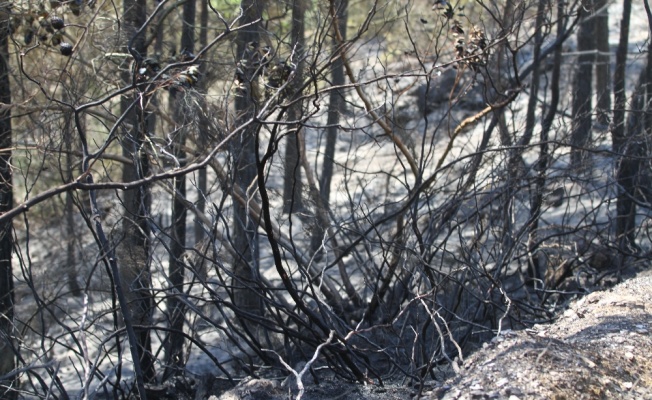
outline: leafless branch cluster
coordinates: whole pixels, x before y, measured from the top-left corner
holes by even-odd
[[[621,16],[605,0],[516,2],[511,0],[414,2],[330,0],[326,2],[242,0],[238,6],[206,1],[21,1],[0,4],[0,313],[0,398],[202,398],[210,375],[234,384],[246,376],[284,378],[291,373],[300,399],[307,381],[330,375],[374,385],[399,378],[419,389],[500,331],[550,321],[568,299],[614,282],[648,264],[650,247],[649,155],[651,58],[649,5],[626,0]],[[620,18],[620,32],[610,32],[619,45],[613,57],[601,42]],[[631,23],[647,29],[647,41],[630,33]],[[644,21],[632,17],[632,7],[649,15]]]

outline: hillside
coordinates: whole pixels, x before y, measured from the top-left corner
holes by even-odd
[[[650,331],[652,324],[652,274],[648,272],[618,285],[611,289],[595,292],[574,302],[553,325],[536,325],[531,329],[518,332],[507,331],[466,360],[459,375],[448,381],[438,398],[448,399],[556,399],[652,399],[652,338]]]

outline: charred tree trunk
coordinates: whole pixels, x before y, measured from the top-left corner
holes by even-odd
[[[66,251],[66,270],[68,282],[68,288],[73,296],[78,297],[82,295],[82,291],[77,280],[77,273],[75,251],[75,245],[76,241],[74,217],[74,193],[70,192],[66,192],[64,209],[66,232],[67,230]],[[71,182],[73,178],[73,144],[71,120],[72,116],[70,112],[66,114],[64,124],[65,168],[65,178],[66,182]]]
[[[262,311],[261,295],[257,289],[258,281],[258,244],[257,221],[252,220],[245,205],[234,200],[233,230],[232,235],[233,247],[237,255],[233,261],[233,300],[236,307],[245,312],[240,314],[243,327],[251,338],[257,338],[258,326],[243,314],[260,315]],[[259,103],[262,99],[262,89],[259,84],[259,77],[263,50],[260,44],[260,22],[262,11],[262,0],[244,0],[240,3],[243,14],[240,22],[241,26],[249,25],[238,31],[236,39],[239,62],[237,76],[239,87],[236,94],[235,105],[237,116],[236,122],[238,126],[249,122],[256,114]],[[250,188],[255,186],[257,174],[255,137],[260,129],[260,123],[250,123],[231,143],[231,152],[234,164],[233,173],[234,185],[249,197],[255,195]]]
[[[283,213],[289,213],[296,212],[302,210],[302,197],[303,185],[301,180],[300,143],[299,135],[301,135],[301,123],[298,123],[293,133],[289,135],[286,144],[283,199],[284,199]],[[305,42],[305,15],[306,7],[305,0],[294,0],[292,7],[292,43],[298,56],[296,69],[291,92],[300,98],[300,93],[296,92],[302,87],[304,63],[302,60],[304,52]],[[302,102],[295,102],[288,111],[288,119],[291,121],[300,120],[302,112]]]
[[[319,179],[320,189],[320,194],[323,203],[328,209],[334,166],[335,149],[341,116],[345,111],[346,104],[344,90],[330,90],[326,134],[326,144],[323,159],[322,174]],[[346,39],[347,33],[348,0],[335,1],[336,6],[335,19],[334,23],[338,25],[339,31],[343,39]],[[345,82],[345,75],[343,61],[341,57],[337,57],[333,62],[331,71],[332,77],[331,86],[343,86]],[[317,251],[321,245],[324,237],[326,227],[318,225],[313,234],[311,241],[311,247],[312,251]],[[333,54],[343,51],[340,46],[333,32],[332,44]]]
[[[82,290],[77,280],[78,273],[76,264],[75,247],[77,240],[77,235],[74,218],[75,206],[74,192],[65,192],[64,217],[65,223],[63,226],[65,230],[61,235],[65,238],[66,248],[66,263],[65,270],[67,277],[69,290],[73,296],[78,297],[82,295]],[[63,118],[63,123],[62,138],[63,156],[65,164],[61,166],[61,175],[64,182],[69,183],[74,179],[74,158],[73,154],[74,146],[74,140],[73,111],[65,110]],[[70,92],[64,89],[62,96],[62,100],[66,103],[72,103]]]
[[[594,29],[594,34],[597,52],[596,63],[595,62],[596,74],[597,110],[597,121],[601,126],[608,127],[609,119],[608,113],[611,108],[611,91],[609,33],[609,15],[607,5],[607,0],[595,0],[596,18]]]
[[[650,102],[652,99],[652,42],[648,41],[647,65],[645,70],[646,74],[645,96],[644,119],[644,128],[648,135],[652,134],[652,113],[649,112]],[[650,5],[649,0],[645,0],[644,5],[646,12],[648,23],[648,27],[649,33],[652,38],[652,8]]]
[[[209,15],[208,0],[201,0],[201,7],[199,19],[199,26],[200,30],[199,37],[199,48],[202,49],[208,45],[208,17]],[[197,172],[197,189],[198,193],[197,208],[200,213],[205,213],[206,205],[206,201],[205,197],[207,193],[207,172],[204,167]],[[197,221],[194,226],[194,236],[195,243],[201,242],[205,235],[205,230],[201,223]],[[201,128],[197,133],[199,148],[205,148],[209,143],[206,132]],[[201,63],[199,67],[200,69],[200,77],[206,76],[206,63]],[[203,99],[201,104],[203,108],[200,118],[204,118],[207,114],[206,103]],[[206,87],[202,80],[199,85],[204,89]],[[208,126],[208,123],[202,123],[201,126]]]
[[[182,257],[186,247],[186,218],[187,210],[183,200],[186,196],[186,179],[184,174],[175,178],[174,187],[176,194],[173,198],[171,215],[172,225],[169,266],[169,276],[172,292],[168,298],[167,305],[170,321],[170,332],[166,349],[167,376],[171,372],[177,374],[182,373],[185,362],[183,353],[184,339],[183,329],[185,320],[183,303],[177,297],[184,292],[184,265]],[[173,109],[171,114],[175,116],[177,136],[174,141],[177,145],[174,151],[179,167],[183,168],[186,164],[186,157],[185,146],[188,127],[193,121],[188,121],[186,115],[192,114],[185,112],[183,95],[185,93],[171,87],[170,92],[170,104]],[[186,58],[192,57],[195,45],[195,1],[186,1],[183,6],[183,11],[180,54]]]
[[[619,155],[619,162],[617,176],[618,189],[617,202],[616,231],[616,239],[621,251],[628,252],[635,244],[635,237],[634,233],[636,205],[634,201],[633,184],[633,175],[637,172],[632,164],[634,160],[629,158],[627,152],[633,149],[629,144],[625,124],[626,94],[625,89],[625,71],[627,59],[629,29],[632,4],[631,0],[624,0],[619,43],[616,55],[616,61],[614,75],[614,97],[615,103],[612,132],[613,151]]]
[[[548,144],[550,131],[557,112],[560,96],[560,82],[562,58],[562,49],[560,45],[554,50],[553,68],[550,86],[551,93],[550,104],[541,122],[540,145],[539,144],[540,154],[537,163],[537,176],[534,183],[534,191],[530,201],[530,215],[531,221],[528,230],[528,256],[532,271],[536,271],[538,277],[545,276],[547,271],[544,272],[545,268],[550,266],[543,265],[543,261],[537,252],[539,245],[539,240],[538,229],[543,205],[544,193],[546,185],[546,178],[550,161],[549,145]],[[561,36],[564,30],[565,20],[559,16],[557,23],[557,36]],[[563,0],[557,0],[557,16],[563,15]]]
[[[18,350],[14,328],[14,292],[12,266],[13,232],[12,220],[0,224],[0,377],[11,373],[15,369]],[[10,210],[13,206],[13,191],[11,157],[12,137],[11,114],[10,108],[6,107],[0,113],[0,164],[0,214]],[[11,104],[11,95],[8,62],[9,7],[6,2],[0,9],[0,101],[4,104]],[[11,400],[18,398],[18,381],[17,377],[0,380],[0,398]]]
[[[648,43],[648,52],[646,65],[640,74],[636,88],[627,107],[629,108],[626,126],[618,131],[622,138],[618,148],[620,155],[620,161],[617,172],[617,181],[619,188],[619,192],[617,200],[617,224],[616,231],[619,247],[625,254],[640,251],[636,241],[636,224],[637,200],[640,199],[641,171],[643,161],[648,152],[647,144],[648,139],[646,134],[650,128],[650,120],[649,109],[652,78],[652,53],[652,43]],[[622,55],[620,46],[626,49],[625,36],[628,32],[631,2],[626,1],[621,28],[621,43],[619,43],[619,55],[617,62],[624,62],[627,53],[623,50]],[[624,65],[617,64],[618,78],[623,80],[618,83],[619,94],[617,98],[616,106],[620,114],[619,103],[624,105]],[[652,24],[652,11],[647,0],[645,4],[648,21]],[[624,113],[617,118],[623,118],[624,126]],[[652,31],[652,25],[648,28]]]
[[[130,305],[136,337],[138,342],[139,361],[145,382],[153,381],[155,377],[154,360],[151,349],[150,327],[153,308],[150,271],[150,229],[149,220],[151,200],[149,187],[145,185],[124,191],[123,204],[125,209],[120,241],[117,253],[123,287],[129,289],[126,295]],[[154,117],[141,106],[146,102],[146,94],[136,92],[133,97],[123,96],[121,103],[122,111],[128,113],[127,121],[131,126],[126,128],[127,133],[122,142],[123,155],[133,163],[124,164],[122,178],[125,183],[144,178],[150,174],[150,165],[146,144],[148,133],[153,130]],[[137,29],[146,22],[146,0],[125,0],[123,4],[124,8],[124,41],[132,45],[125,50],[131,53],[133,60],[132,68],[139,68],[146,55],[147,49],[143,33],[135,37]],[[130,70],[124,74],[123,79],[127,84],[132,84],[132,75]]]
[[[505,196],[503,235],[504,251],[511,251],[513,244],[512,234],[513,208],[513,203],[517,189],[518,179],[522,177],[521,166],[523,162],[522,155],[523,149],[530,143],[536,124],[536,115],[541,74],[541,69],[538,62],[535,62],[532,72],[532,78],[527,111],[525,132],[518,142],[519,147],[511,152],[509,162],[507,192]],[[532,256],[536,249],[536,229],[529,229],[528,248],[530,266],[529,277],[533,283],[542,282],[544,275],[537,257]],[[538,60],[540,56],[544,38],[543,27],[547,4],[547,0],[539,0],[536,19],[536,31],[534,37],[534,49],[533,60]],[[540,210],[536,193],[531,202],[531,220],[532,228],[536,228]],[[547,155],[547,148],[542,148],[541,161],[545,167]]]
[[[595,60],[594,51],[596,47],[596,41],[594,35],[594,28],[595,18],[590,18],[590,13],[583,10],[591,10],[593,5],[593,0],[585,0],[579,10],[584,13],[583,21],[580,24],[577,36],[577,50],[579,54],[577,61],[578,64],[573,84],[572,116],[573,124],[571,135],[571,164],[573,168],[578,169],[582,166],[584,155],[586,154],[585,149],[590,140],[591,136],[592,116],[591,118],[592,106],[592,84],[593,64]]]

